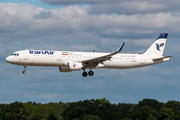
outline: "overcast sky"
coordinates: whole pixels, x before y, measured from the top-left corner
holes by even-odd
[[[112,103],[136,103],[146,98],[156,99],[161,102],[166,102],[170,100],[175,100],[180,101],[180,97],[179,93],[180,89],[180,62],[180,39],[180,0],[153,0],[149,1],[143,0],[122,0],[120,3],[119,0],[94,0],[0,0],[0,87],[0,103],[8,103],[16,101],[25,102],[32,101],[44,103],[53,102],[74,102],[80,100],[106,98]],[[8,64],[4,59],[15,51],[27,49],[64,50],[84,51],[113,52],[124,42],[126,43],[121,53],[141,53],[147,49],[160,33],[169,33],[168,38],[164,53],[164,57],[168,55],[172,56],[171,61],[156,65],[140,68],[123,70],[95,69],[95,75],[91,77],[82,77],[82,70],[68,73],[60,73],[58,67],[27,67],[27,74],[22,74],[23,66]]]

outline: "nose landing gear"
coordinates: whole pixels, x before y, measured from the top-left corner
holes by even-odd
[[[26,70],[27,66],[24,65],[24,71],[21,73],[26,74]]]

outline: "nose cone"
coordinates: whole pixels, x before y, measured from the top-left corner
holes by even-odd
[[[10,63],[11,59],[9,55],[6,59],[6,62]]]

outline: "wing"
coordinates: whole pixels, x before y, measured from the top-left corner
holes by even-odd
[[[99,63],[103,64],[103,62],[111,59],[113,55],[115,55],[121,52],[122,49],[125,43],[123,43],[117,50],[117,51],[111,53],[103,56],[98,57],[91,59],[81,61],[85,68],[90,67],[96,67]]]

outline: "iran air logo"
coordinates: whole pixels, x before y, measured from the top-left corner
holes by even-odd
[[[74,69],[76,66],[76,64],[74,62],[73,65]]]
[[[157,42],[156,44],[156,48],[158,51],[162,51],[159,49],[164,46],[164,43],[158,44]]]

